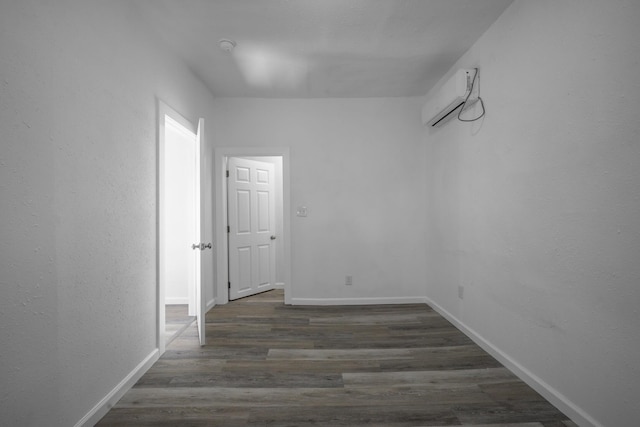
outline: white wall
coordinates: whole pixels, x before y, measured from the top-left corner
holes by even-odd
[[[0,196],[2,203],[0,242],[0,410],[3,425],[38,426],[44,425],[73,426],[156,348],[156,202],[157,145],[156,96],[193,121],[202,116],[210,121],[210,93],[180,62],[157,46],[128,1],[40,1],[24,0],[2,3],[0,14]],[[211,149],[204,152],[210,166]]]
[[[165,202],[164,206],[165,220],[164,230],[165,246],[164,266],[165,272],[165,304],[188,304],[190,294],[195,298],[195,263],[194,252],[191,248],[192,244],[199,243],[200,237],[196,236],[195,207],[195,176],[196,136],[185,129],[180,129],[168,124],[165,128],[165,181]]]
[[[291,149],[292,250],[292,295],[294,303],[374,301],[383,302],[424,296],[424,207],[425,193],[424,144],[420,141],[419,98],[377,99],[270,100],[266,99],[216,99],[212,140],[222,146],[287,146]],[[308,206],[308,218],[295,217],[295,208],[301,205]],[[354,286],[345,286],[345,275],[353,275]]]
[[[564,409],[582,425],[633,426],[640,418],[636,397],[640,395],[640,319],[638,308],[640,297],[640,81],[637,76],[640,62],[640,3],[636,1],[516,1],[453,68],[480,66],[481,92],[487,107],[486,119],[474,124],[451,123],[437,131],[425,131],[424,139],[429,147],[430,182],[429,213],[429,269],[428,298],[516,364],[519,370],[556,393],[554,400],[563,399]],[[457,286],[465,286],[464,300],[457,299]]]

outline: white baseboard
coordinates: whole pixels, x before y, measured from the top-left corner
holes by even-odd
[[[112,390],[101,400],[80,420],[75,425],[75,427],[93,427],[117,402],[142,376],[159,358],[159,350],[155,349],[141,362]]]
[[[414,297],[384,297],[362,298],[291,298],[291,305],[365,305],[388,304],[412,304],[417,303],[422,304],[425,302],[423,297]]]
[[[474,330],[466,325],[442,307],[427,297],[422,300],[444,317],[497,360],[551,403],[580,426],[587,427],[603,427],[603,425],[597,421],[585,411],[557,390],[552,387],[537,376],[521,365],[515,360],[488,341]]]
[[[184,305],[189,303],[188,298],[189,297],[174,297],[172,298],[165,298],[165,305]]]
[[[207,302],[205,310],[205,312],[207,312],[213,308],[216,304],[215,298]]]
[[[284,282],[276,282],[274,288],[277,289],[284,289],[284,284],[285,286]]]

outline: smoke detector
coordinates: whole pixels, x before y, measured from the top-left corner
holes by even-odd
[[[236,45],[236,44],[233,40],[227,39],[222,39],[219,41],[219,45],[222,50],[229,53],[232,52]]]

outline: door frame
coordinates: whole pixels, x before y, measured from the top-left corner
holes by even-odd
[[[283,272],[285,304],[291,304],[292,294],[291,271],[291,211],[290,188],[290,152],[289,147],[214,147],[214,182],[215,216],[216,262],[216,304],[227,304],[229,300],[228,288],[229,276],[228,267],[227,222],[227,203],[226,166],[228,157],[244,157],[277,156],[282,157],[283,192],[283,234],[282,239],[284,248]]]
[[[164,183],[165,173],[164,167],[165,159],[165,114],[197,136],[202,119],[200,119],[194,124],[170,106],[158,99],[157,104],[157,162],[156,229],[157,242],[156,251],[156,274],[157,280],[156,293],[157,297],[156,330],[156,343],[160,356],[166,351],[166,345],[164,333],[166,320],[165,309],[165,278],[161,268],[165,265],[164,257],[164,248],[166,244],[164,233],[165,220],[163,212],[165,206]],[[197,142],[200,162],[202,158],[202,134]],[[200,222],[203,223],[203,208],[204,202],[200,194]],[[202,265],[200,265],[200,279],[195,282],[199,285],[202,296]],[[202,311],[196,302],[196,311]],[[200,169],[200,182],[202,182],[202,169]],[[202,228],[199,233],[202,234]]]

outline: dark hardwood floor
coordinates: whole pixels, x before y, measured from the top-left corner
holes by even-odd
[[[206,316],[207,345],[200,348],[194,324],[173,342],[161,358],[97,425],[102,426],[426,426],[465,425],[536,427],[558,427],[575,426],[568,418],[507,370],[442,317],[425,305],[333,306],[328,307],[284,306],[282,291],[276,290],[215,307]]]

